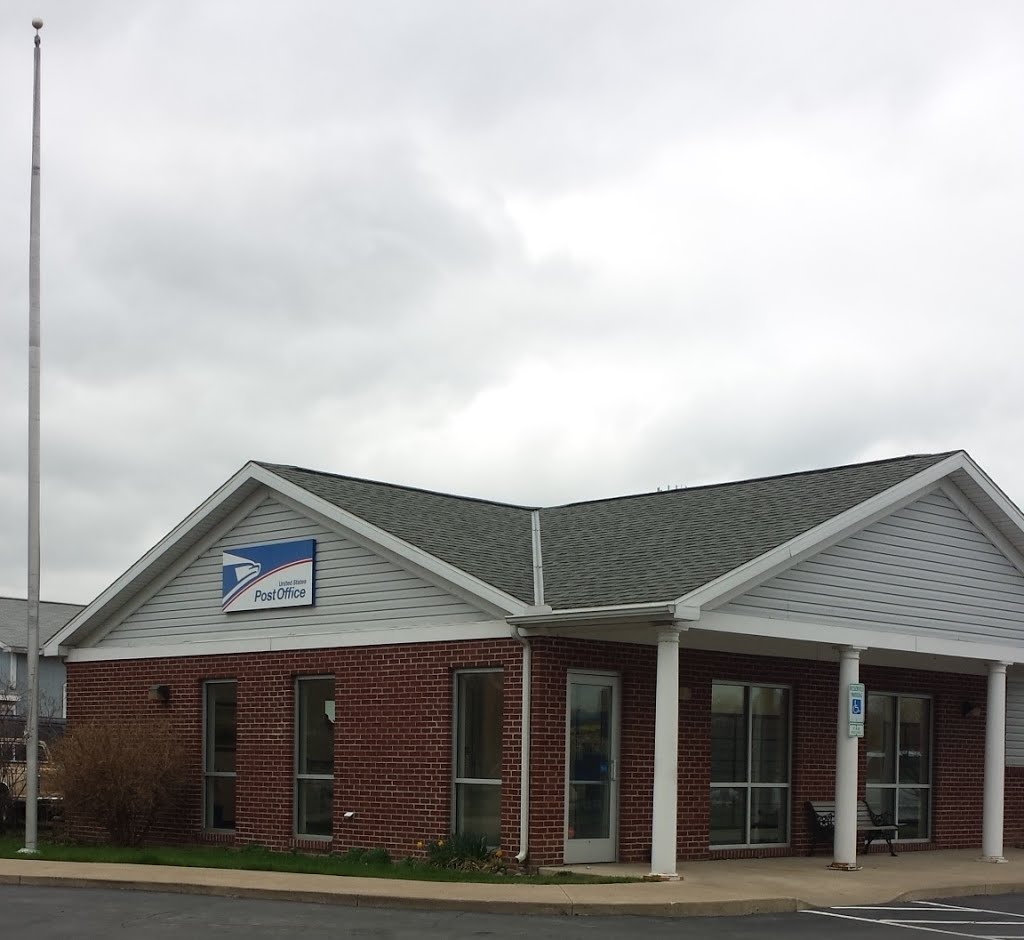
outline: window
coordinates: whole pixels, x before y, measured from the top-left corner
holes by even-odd
[[[296,685],[297,714],[296,719],[296,817],[295,830],[297,835],[331,837],[333,829],[334,723],[335,718],[334,681],[332,677],[300,678]]]
[[[231,830],[235,829],[236,781],[236,683],[232,681],[212,681],[205,684],[204,708],[204,825],[206,829]]]
[[[901,828],[899,838],[904,839],[930,839],[931,769],[931,727],[930,722],[931,700],[926,697],[873,692],[868,695],[865,740],[867,763],[866,799],[872,810],[889,815]]]
[[[710,841],[712,846],[736,846],[782,844],[788,842],[790,750],[790,694],[788,688],[714,682],[712,693],[711,765],[711,810]]]
[[[454,762],[455,818],[455,832],[485,835],[488,845],[500,845],[500,815],[501,793],[503,674],[499,671],[457,672],[455,687],[455,758]]]

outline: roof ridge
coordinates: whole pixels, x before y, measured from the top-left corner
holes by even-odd
[[[601,497],[544,507],[549,510],[635,499],[648,496],[657,496],[701,490],[720,489],[754,483],[800,477],[805,477],[844,470],[925,458],[935,458],[934,463],[958,453],[967,453],[962,449],[931,454],[912,454],[895,457],[850,463],[828,467],[774,474],[717,483],[700,484],[693,486],[687,486],[608,497]]]
[[[463,502],[469,502],[525,511],[531,511],[544,507],[524,505],[479,497],[467,496],[404,484],[318,470],[292,465],[274,463],[256,460],[252,462],[272,472],[277,468],[307,473],[316,476],[368,484],[381,487],[442,497]]]

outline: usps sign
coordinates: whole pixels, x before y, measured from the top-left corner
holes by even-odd
[[[228,612],[314,605],[314,568],[316,539],[234,548],[222,554],[222,610]]]

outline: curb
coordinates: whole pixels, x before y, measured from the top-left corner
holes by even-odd
[[[771,898],[712,901],[662,901],[613,903],[601,901],[508,901],[465,898],[421,897],[250,887],[238,885],[210,885],[186,882],[153,882],[134,879],[50,875],[0,874],[0,884],[48,887],[89,888],[235,898],[260,899],[370,908],[456,911],[482,913],[580,917],[600,916],[695,917],[732,916],[774,913],[791,913],[812,906],[796,898]]]
[[[723,900],[663,900],[610,902],[606,900],[574,900],[567,896],[562,900],[513,900],[384,894],[369,894],[357,891],[329,891],[201,883],[184,881],[172,882],[75,875],[0,873],[0,885],[102,889],[323,904],[337,906],[547,916],[584,917],[635,916],[670,918],[739,916],[796,912],[808,909],[822,909],[831,906],[791,897],[741,898]],[[960,884],[936,886],[904,892],[883,903],[899,903],[930,899],[1024,893],[1024,882],[993,882],[969,885]]]
[[[238,885],[213,885],[185,882],[162,882],[94,877],[47,875],[20,875],[0,874],[0,884],[51,887],[90,888],[175,894],[301,902],[353,907],[398,908],[426,910],[449,910],[482,913],[526,913],[542,915],[572,916],[574,904],[567,899],[563,902],[540,901],[536,902],[495,901],[466,898],[422,897],[402,897],[391,895],[369,895],[352,892],[329,892],[306,890],[250,887]]]

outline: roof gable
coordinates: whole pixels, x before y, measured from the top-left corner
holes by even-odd
[[[673,600],[709,583],[950,457],[951,453],[909,457],[718,485],[666,491],[618,499],[568,505],[542,511],[545,601],[557,609]]]
[[[86,645],[105,648],[219,644],[247,642],[268,647],[310,636],[334,643],[341,634],[364,634],[367,629],[401,631],[414,627],[489,622],[495,616],[347,537],[343,532],[296,508],[264,488],[260,501],[159,589],[118,621],[108,622],[106,632],[92,637]],[[288,542],[303,539],[315,540],[315,605],[247,611],[243,616],[222,609],[222,560],[225,553],[247,545]]]
[[[1005,552],[960,509],[952,485],[944,482],[926,495],[859,530],[785,570],[718,608],[723,612],[825,623],[840,623],[883,632],[916,633],[930,636],[1024,645],[1024,574]]]

